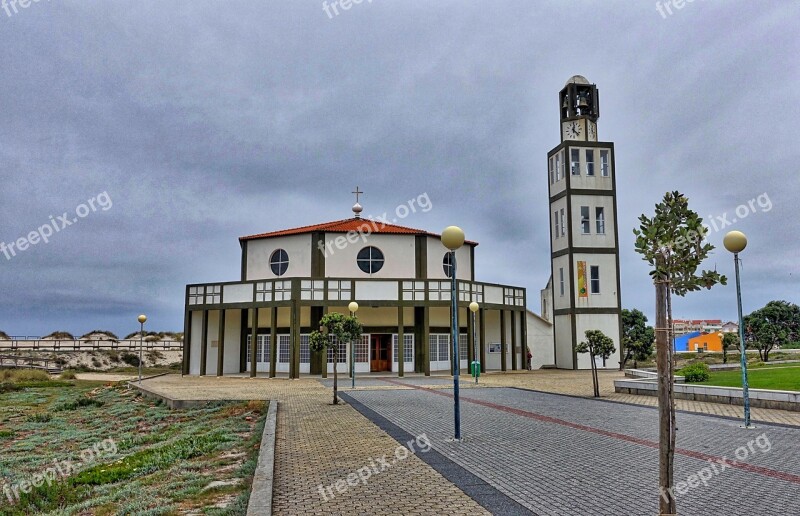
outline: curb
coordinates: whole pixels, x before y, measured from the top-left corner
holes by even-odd
[[[250,497],[246,515],[271,516],[272,511],[274,469],[275,455],[276,425],[278,401],[269,399],[269,406],[264,428],[259,454],[258,463],[253,478]]]
[[[138,389],[143,396],[148,398],[160,400],[165,403],[166,406],[173,410],[178,409],[193,408],[203,406],[213,401],[227,401],[225,400],[186,400],[174,399],[167,396],[148,389],[143,385],[139,385],[138,380],[132,380],[127,382],[129,390],[131,388]],[[148,379],[166,375],[172,373],[161,373],[163,374],[156,375],[146,378],[142,378],[143,381]]]

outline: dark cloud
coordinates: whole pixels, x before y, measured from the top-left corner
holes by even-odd
[[[57,235],[7,261],[0,254],[0,329],[17,334],[64,329],[79,333],[102,325],[119,333],[133,331],[137,312],[148,312],[154,328],[180,329],[185,283],[238,279],[238,236],[347,217],[356,183],[365,191],[365,213],[378,215],[426,192],[435,209],[406,218],[404,224],[435,231],[456,222],[479,242],[477,272],[480,280],[525,285],[531,307],[538,310],[538,292],[550,276],[545,155],[559,140],[557,93],[572,74],[584,74],[601,90],[600,138],[616,142],[619,195],[623,304],[652,314],[653,294],[645,265],[633,251],[631,230],[667,190],[683,190],[701,216],[719,216],[766,193],[774,207],[748,215],[734,225],[751,236],[744,255],[744,305],[747,311],[776,298],[798,301],[797,233],[798,153],[796,129],[800,102],[796,61],[800,45],[793,35],[800,6],[789,3],[693,2],[664,19],[650,2],[527,2],[363,2],[329,20],[319,1],[36,2],[9,17],[0,9],[0,113],[0,240],[11,242],[104,191],[114,200],[111,210],[94,212]],[[735,318],[735,296],[732,286],[694,294],[675,303],[677,316]],[[732,276],[732,258],[722,249],[707,264]],[[711,234],[712,243],[721,244],[723,231]]]

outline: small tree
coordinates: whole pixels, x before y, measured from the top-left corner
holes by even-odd
[[[333,396],[333,404],[338,404],[338,397],[337,393],[338,385],[338,374],[337,367],[340,347],[345,346],[347,342],[352,342],[360,338],[363,331],[363,327],[356,317],[331,312],[323,316],[320,322],[320,330],[311,332],[309,339],[309,347],[312,351],[319,352],[325,352],[329,349],[334,353],[334,373]]]
[[[605,360],[609,358],[616,350],[612,339],[599,330],[586,330],[585,335],[587,340],[578,344],[575,349],[579,353],[589,353],[590,357],[593,383],[594,393],[594,397],[600,397],[598,374],[596,364],[595,357],[601,357]]]
[[[644,361],[649,359],[652,355],[655,336],[653,327],[646,324],[648,320],[644,313],[637,309],[629,310],[623,309],[621,313],[622,327],[621,345],[624,351],[623,360],[621,364],[621,369],[624,369],[627,362],[633,357],[634,363],[634,368],[638,368],[638,361]]]
[[[689,292],[712,287],[717,283],[726,284],[726,278],[715,271],[703,271],[697,276],[696,271],[715,246],[704,242],[706,230],[699,215],[688,207],[688,199],[678,191],[666,193],[662,202],[655,206],[655,215],[651,218],[644,215],[639,216],[640,228],[632,230],[636,236],[635,249],[654,269],[650,272],[656,291],[656,343],[658,378],[659,434],[659,479],[660,493],[659,502],[660,514],[676,514],[676,503],[673,493],[673,467],[676,433],[674,394],[674,375],[671,295],[675,294],[682,297]]]
[[[782,346],[797,340],[800,335],[800,306],[784,301],[771,301],[763,307],[744,317],[745,341],[758,349],[760,358],[764,362],[768,362],[771,350],[776,346]]]
[[[727,333],[723,333],[722,343],[723,357],[723,363],[727,365],[728,357],[728,349],[736,349],[740,346],[738,332],[729,332]]]

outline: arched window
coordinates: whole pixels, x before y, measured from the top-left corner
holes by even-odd
[[[370,274],[376,273],[381,270],[384,264],[384,256],[381,250],[372,246],[368,246],[359,251],[357,258],[357,263],[360,269],[364,272]]]
[[[289,259],[288,255],[286,251],[282,249],[276,249],[272,254],[270,258],[270,266],[273,273],[277,276],[281,276],[285,274],[288,268],[289,263]]]

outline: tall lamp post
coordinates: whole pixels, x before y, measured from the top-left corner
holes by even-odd
[[[457,281],[456,250],[463,246],[465,239],[465,235],[462,229],[456,226],[449,226],[443,230],[441,240],[444,246],[450,250],[451,266],[450,270],[451,278],[451,325],[453,358],[454,364],[453,368],[454,390],[454,423],[455,433],[454,440],[461,441],[460,416],[459,387],[460,359],[459,360],[458,338],[458,328]]]
[[[724,236],[723,244],[726,249],[734,255],[736,281],[739,335],[741,358],[741,366],[744,412],[744,428],[753,428],[750,423],[750,407],[749,392],[746,351],[744,339],[744,330],[742,308],[740,280],[739,253],[745,249],[747,244],[747,238],[741,231],[731,231]]]
[[[476,323],[476,313],[479,309],[478,302],[472,301],[469,306],[469,308],[472,313],[473,341],[473,362],[472,367],[476,385],[478,382],[479,372],[478,368],[480,367],[479,363],[478,354],[478,347]]]
[[[355,343],[351,341],[350,345],[351,351],[350,363],[351,373],[351,388],[355,388]],[[355,317],[355,313],[359,310],[359,306],[357,302],[354,301],[349,303],[348,308],[350,312],[351,317]]]
[[[138,377],[138,382],[141,386],[142,374],[142,359],[143,337],[143,330],[144,324],[147,320],[147,316],[143,314],[140,314],[137,319],[140,324],[140,343],[139,354]]]

